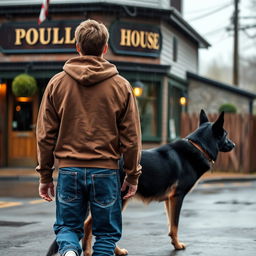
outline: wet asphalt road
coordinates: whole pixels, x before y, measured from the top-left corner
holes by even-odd
[[[168,231],[163,203],[153,203],[146,206],[137,201],[131,202],[125,212],[123,219],[124,224],[123,237],[119,245],[128,249],[130,256],[191,256],[195,255],[210,256],[256,256],[256,182],[243,182],[243,183],[213,184],[198,185],[196,189],[185,198],[181,215],[179,232],[180,240],[187,245],[186,251],[174,251],[167,235]],[[44,256],[54,236],[52,230],[55,208],[54,203],[43,202],[36,196],[37,190],[37,183],[30,181],[25,182],[17,181],[0,181],[0,255],[7,256]]]

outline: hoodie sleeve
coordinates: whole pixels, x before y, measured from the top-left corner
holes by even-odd
[[[38,115],[36,131],[37,145],[37,151],[38,165],[35,170],[40,173],[40,183],[48,183],[53,180],[52,175],[54,169],[53,164],[54,166],[54,157],[53,153],[55,146],[58,134],[59,123],[59,119],[52,102],[50,90],[51,84],[48,84],[44,93],[41,103]]]
[[[128,99],[126,103],[126,107],[124,111],[120,122],[119,129],[120,136],[121,150],[124,160],[124,167],[126,174],[126,180],[131,184],[135,185],[138,183],[138,179],[141,173],[140,159],[141,153],[141,132],[139,114],[137,105],[135,97],[133,94],[131,86],[129,84],[128,91]]]

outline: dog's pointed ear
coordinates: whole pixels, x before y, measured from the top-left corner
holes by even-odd
[[[208,119],[206,114],[204,110],[202,109],[201,108],[200,117],[200,125],[206,122],[208,122]]]
[[[217,133],[222,132],[224,123],[224,111],[222,111],[217,120],[213,123],[212,128],[212,129],[215,134],[219,134]]]

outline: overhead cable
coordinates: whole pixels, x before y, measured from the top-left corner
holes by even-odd
[[[214,14],[223,10],[231,6],[232,4],[230,3],[225,5],[224,5],[216,9],[204,14],[188,20],[189,22],[204,18]]]

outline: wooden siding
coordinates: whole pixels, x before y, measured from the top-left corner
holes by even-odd
[[[220,171],[225,171],[245,173],[249,173],[256,172],[256,157],[255,159],[256,151],[255,143],[256,139],[256,117],[251,115],[245,114],[225,114],[225,118],[224,127],[229,133],[229,138],[237,145],[233,151],[226,153],[220,153],[216,162],[214,166],[213,170]],[[193,131],[198,127],[199,119],[199,114],[193,114],[183,113],[181,121],[181,138],[186,136]],[[212,114],[208,116],[210,121],[216,120],[218,114]]]
[[[111,3],[120,5],[120,4],[124,5],[139,6],[147,7],[151,8],[168,9],[170,8],[170,1],[168,0],[139,0],[141,1],[133,0],[121,0],[123,1],[117,0],[86,0],[88,1],[82,0],[51,0],[50,4],[64,4],[73,3],[71,4],[78,3],[83,3],[81,4],[98,2],[107,3]],[[0,0],[0,5],[10,6],[11,5],[28,5],[26,4],[33,5],[38,5],[42,4],[42,0],[32,0],[34,1],[28,0]]]
[[[160,59],[160,63],[164,65],[171,65],[171,73],[181,78],[186,79],[186,72],[189,71],[194,73],[198,73],[198,49],[196,44],[193,45],[189,40],[176,30],[169,25],[164,23],[161,25],[161,29],[163,40],[163,45]],[[178,43],[178,47],[177,62],[173,62],[173,39],[174,35],[177,39]]]

